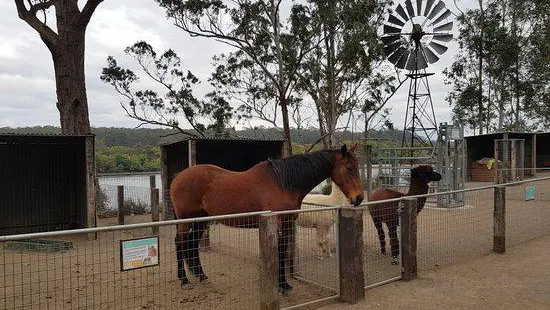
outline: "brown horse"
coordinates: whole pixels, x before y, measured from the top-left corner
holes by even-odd
[[[212,165],[197,165],[189,167],[178,174],[172,182],[170,191],[175,217],[179,219],[260,211],[278,211],[299,209],[303,198],[319,183],[329,177],[336,183],[348,198],[351,204],[358,205],[362,202],[364,195],[358,172],[358,160],[354,153],[355,145],[349,149],[344,145],[338,150],[324,150],[302,155],[297,155],[282,159],[271,159],[261,162],[244,172],[234,172]],[[178,269],[178,276],[182,286],[188,283],[183,263],[186,262],[192,274],[198,277],[200,281],[207,279],[203,271],[199,256],[198,244],[207,222],[195,222],[190,224],[178,224],[175,240]],[[279,227],[280,231],[278,243],[279,261],[279,288],[283,293],[293,289],[286,280],[284,260],[292,231],[291,227],[298,214],[279,216]],[[245,226],[244,220],[235,219],[221,223],[232,226]],[[251,221],[249,216],[246,221]]]
[[[371,215],[379,237],[380,245],[382,254],[386,254],[386,249],[385,236],[382,223],[385,223],[388,228],[389,232],[391,252],[392,257],[396,259],[399,254],[399,242],[397,236],[397,227],[399,222],[398,213],[398,201],[369,205],[368,208]],[[428,183],[432,181],[437,181],[441,180],[441,175],[433,170],[432,166],[426,165],[421,165],[411,169],[411,180],[408,192],[406,194],[385,188],[378,188],[373,191],[369,197],[369,201],[375,201],[402,197],[406,196],[421,195],[428,193],[429,188]],[[418,199],[417,213],[422,210],[427,199],[423,197]]]

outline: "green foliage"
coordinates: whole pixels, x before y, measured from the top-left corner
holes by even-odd
[[[195,131],[204,137],[207,130],[212,130],[215,136],[226,136],[226,129],[233,112],[229,102],[215,92],[211,92],[205,96],[205,100],[198,100],[193,93],[193,88],[201,81],[190,72],[181,69],[181,61],[177,54],[170,49],[159,55],[154,50],[152,46],[142,40],[125,49],[125,53],[135,59],[147,78],[158,84],[165,91],[163,95],[151,89],[133,90],[139,78],[132,70],[122,68],[112,56],[107,57],[107,67],[102,69],[101,80],[113,86],[116,91],[125,99],[121,104],[127,116],[145,123],[170,127],[178,130],[189,135],[195,135],[182,128],[179,123],[179,117],[183,117],[186,121]],[[210,123],[203,123],[202,119],[211,119]]]
[[[156,171],[160,170],[160,148],[153,146],[141,146],[134,148],[123,146],[113,146],[111,147],[102,147],[96,149],[97,168],[99,173],[133,172]]]
[[[477,8],[463,12],[459,17],[460,27],[458,40],[460,49],[452,66],[445,70],[446,81],[454,87],[447,99],[453,106],[453,122],[469,126],[473,129],[482,132],[509,130],[515,131],[541,129],[550,126],[550,90],[548,86],[550,82],[550,34],[548,26],[550,22],[550,5],[548,1],[532,0],[519,1],[515,0],[488,0],[479,2]]]

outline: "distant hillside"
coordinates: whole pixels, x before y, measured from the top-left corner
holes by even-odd
[[[96,135],[96,144],[107,147],[116,146],[136,147],[150,145],[158,145],[160,137],[172,134],[177,132],[171,129],[131,128],[101,127],[92,128],[92,132]],[[262,139],[282,139],[282,134],[276,128],[264,128],[259,128],[242,130],[235,133],[235,137]],[[0,127],[0,133],[41,134],[60,134],[61,131],[59,127],[49,126],[35,126],[33,127],[19,127],[15,128],[7,127]],[[320,133],[316,130],[292,130],[291,134],[293,142],[301,144],[312,144],[320,138]],[[387,130],[385,131],[374,131],[369,134],[370,139],[392,140],[399,141],[403,132],[394,130]],[[358,140],[362,138],[362,133],[354,133],[347,131],[336,133],[338,140]]]

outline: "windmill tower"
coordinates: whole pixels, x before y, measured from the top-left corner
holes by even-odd
[[[398,68],[410,71],[406,75],[410,80],[404,128],[403,132],[402,147],[424,145],[434,146],[433,142],[437,137],[437,126],[428,79],[433,73],[427,72],[428,65],[438,61],[441,55],[447,51],[446,43],[452,40],[453,21],[448,19],[451,13],[443,1],[433,0],[406,0],[396,6],[394,12],[389,14],[388,18],[383,26],[383,33],[381,37],[388,60]]]

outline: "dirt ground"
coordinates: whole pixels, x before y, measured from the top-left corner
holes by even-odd
[[[211,246],[201,251],[201,257],[208,280],[199,284],[190,276],[192,284],[182,289],[177,281],[174,242],[175,226],[160,226],[159,239],[160,266],[120,272],[120,241],[152,235],[151,228],[99,233],[97,240],[88,240],[85,235],[56,238],[73,241],[74,249],[57,253],[16,252],[0,248],[0,295],[0,309],[165,309],[174,308],[197,309],[258,309],[258,229],[231,228],[215,224],[211,234]],[[409,283],[396,282],[366,291],[367,300],[359,305],[333,304],[324,309],[402,308],[413,309],[522,309],[547,309],[549,305],[550,285],[550,235],[550,181],[537,185],[537,199],[527,202],[523,198],[524,185],[507,189],[507,243],[511,246],[505,255],[492,255],[493,190],[470,192],[465,197],[466,205],[460,208],[442,209],[434,208],[432,201],[420,214],[418,220],[418,255],[419,278]],[[283,308],[293,306],[336,295],[338,285],[338,262],[336,257],[322,259],[317,251],[314,229],[298,228],[297,242],[298,252],[297,273],[289,277],[294,289],[291,295],[282,297]],[[364,230],[365,260],[365,285],[371,285],[400,275],[400,267],[390,264],[392,259],[379,253],[378,238],[370,217],[366,212]],[[150,214],[126,217],[126,224],[150,221]],[[117,218],[100,219],[100,226],[116,225]],[[332,243],[337,243],[334,231],[329,236]],[[522,243],[538,236],[544,236],[529,242]]]
[[[444,309],[527,309],[531,310],[544,309],[550,309],[550,234],[511,247],[503,254],[492,253],[476,259],[426,271],[420,272],[418,278],[410,282],[394,282],[390,284],[367,290],[365,300],[355,305],[340,303],[331,304],[320,308],[324,310],[347,309],[382,309],[386,310],[409,309],[437,310]]]

